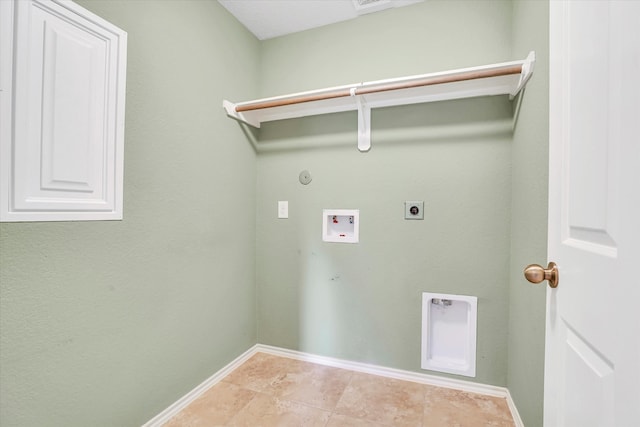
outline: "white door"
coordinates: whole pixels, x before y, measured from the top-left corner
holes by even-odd
[[[547,288],[547,307],[544,416],[545,427],[640,426],[640,259],[640,1],[562,1],[550,0],[550,129],[549,260],[559,264],[559,284],[556,289]]]

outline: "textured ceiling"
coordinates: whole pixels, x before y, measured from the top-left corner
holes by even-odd
[[[375,12],[396,7],[400,7],[419,2],[424,0],[217,0],[259,39],[263,40],[356,18],[363,14]]]

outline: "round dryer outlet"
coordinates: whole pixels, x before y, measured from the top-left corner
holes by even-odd
[[[408,220],[424,220],[424,201],[405,201],[405,214],[404,218]]]

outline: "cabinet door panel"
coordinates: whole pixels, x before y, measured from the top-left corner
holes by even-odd
[[[8,151],[11,158],[11,173],[6,177],[7,193],[2,197],[7,209],[2,208],[4,220],[15,221],[93,220],[122,218],[122,182],[125,62],[126,58],[126,33],[70,2],[43,0],[15,1],[13,68],[13,126],[12,143]]]

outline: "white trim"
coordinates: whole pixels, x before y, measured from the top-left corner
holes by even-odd
[[[496,386],[414,372],[322,356],[261,344],[256,344],[177,401],[141,427],[160,427],[210,388],[216,384],[250,358],[257,353],[264,353],[348,370],[435,386],[498,397],[505,398],[516,427],[525,427],[507,388]]]
[[[496,397],[507,397],[507,388],[450,378],[449,378],[385,367],[358,362],[342,360],[329,357],[314,355],[298,351],[279,348],[261,344],[257,344],[256,348],[258,352],[266,353],[315,363],[379,376],[447,388],[493,396]]]
[[[160,413],[143,425],[142,427],[159,427],[163,425],[194,401],[200,396],[245,362],[252,356],[257,353],[256,346],[253,346],[214,374]]]
[[[516,406],[508,389],[505,389],[507,394],[506,399],[509,408],[514,422],[515,427],[525,427]]]

